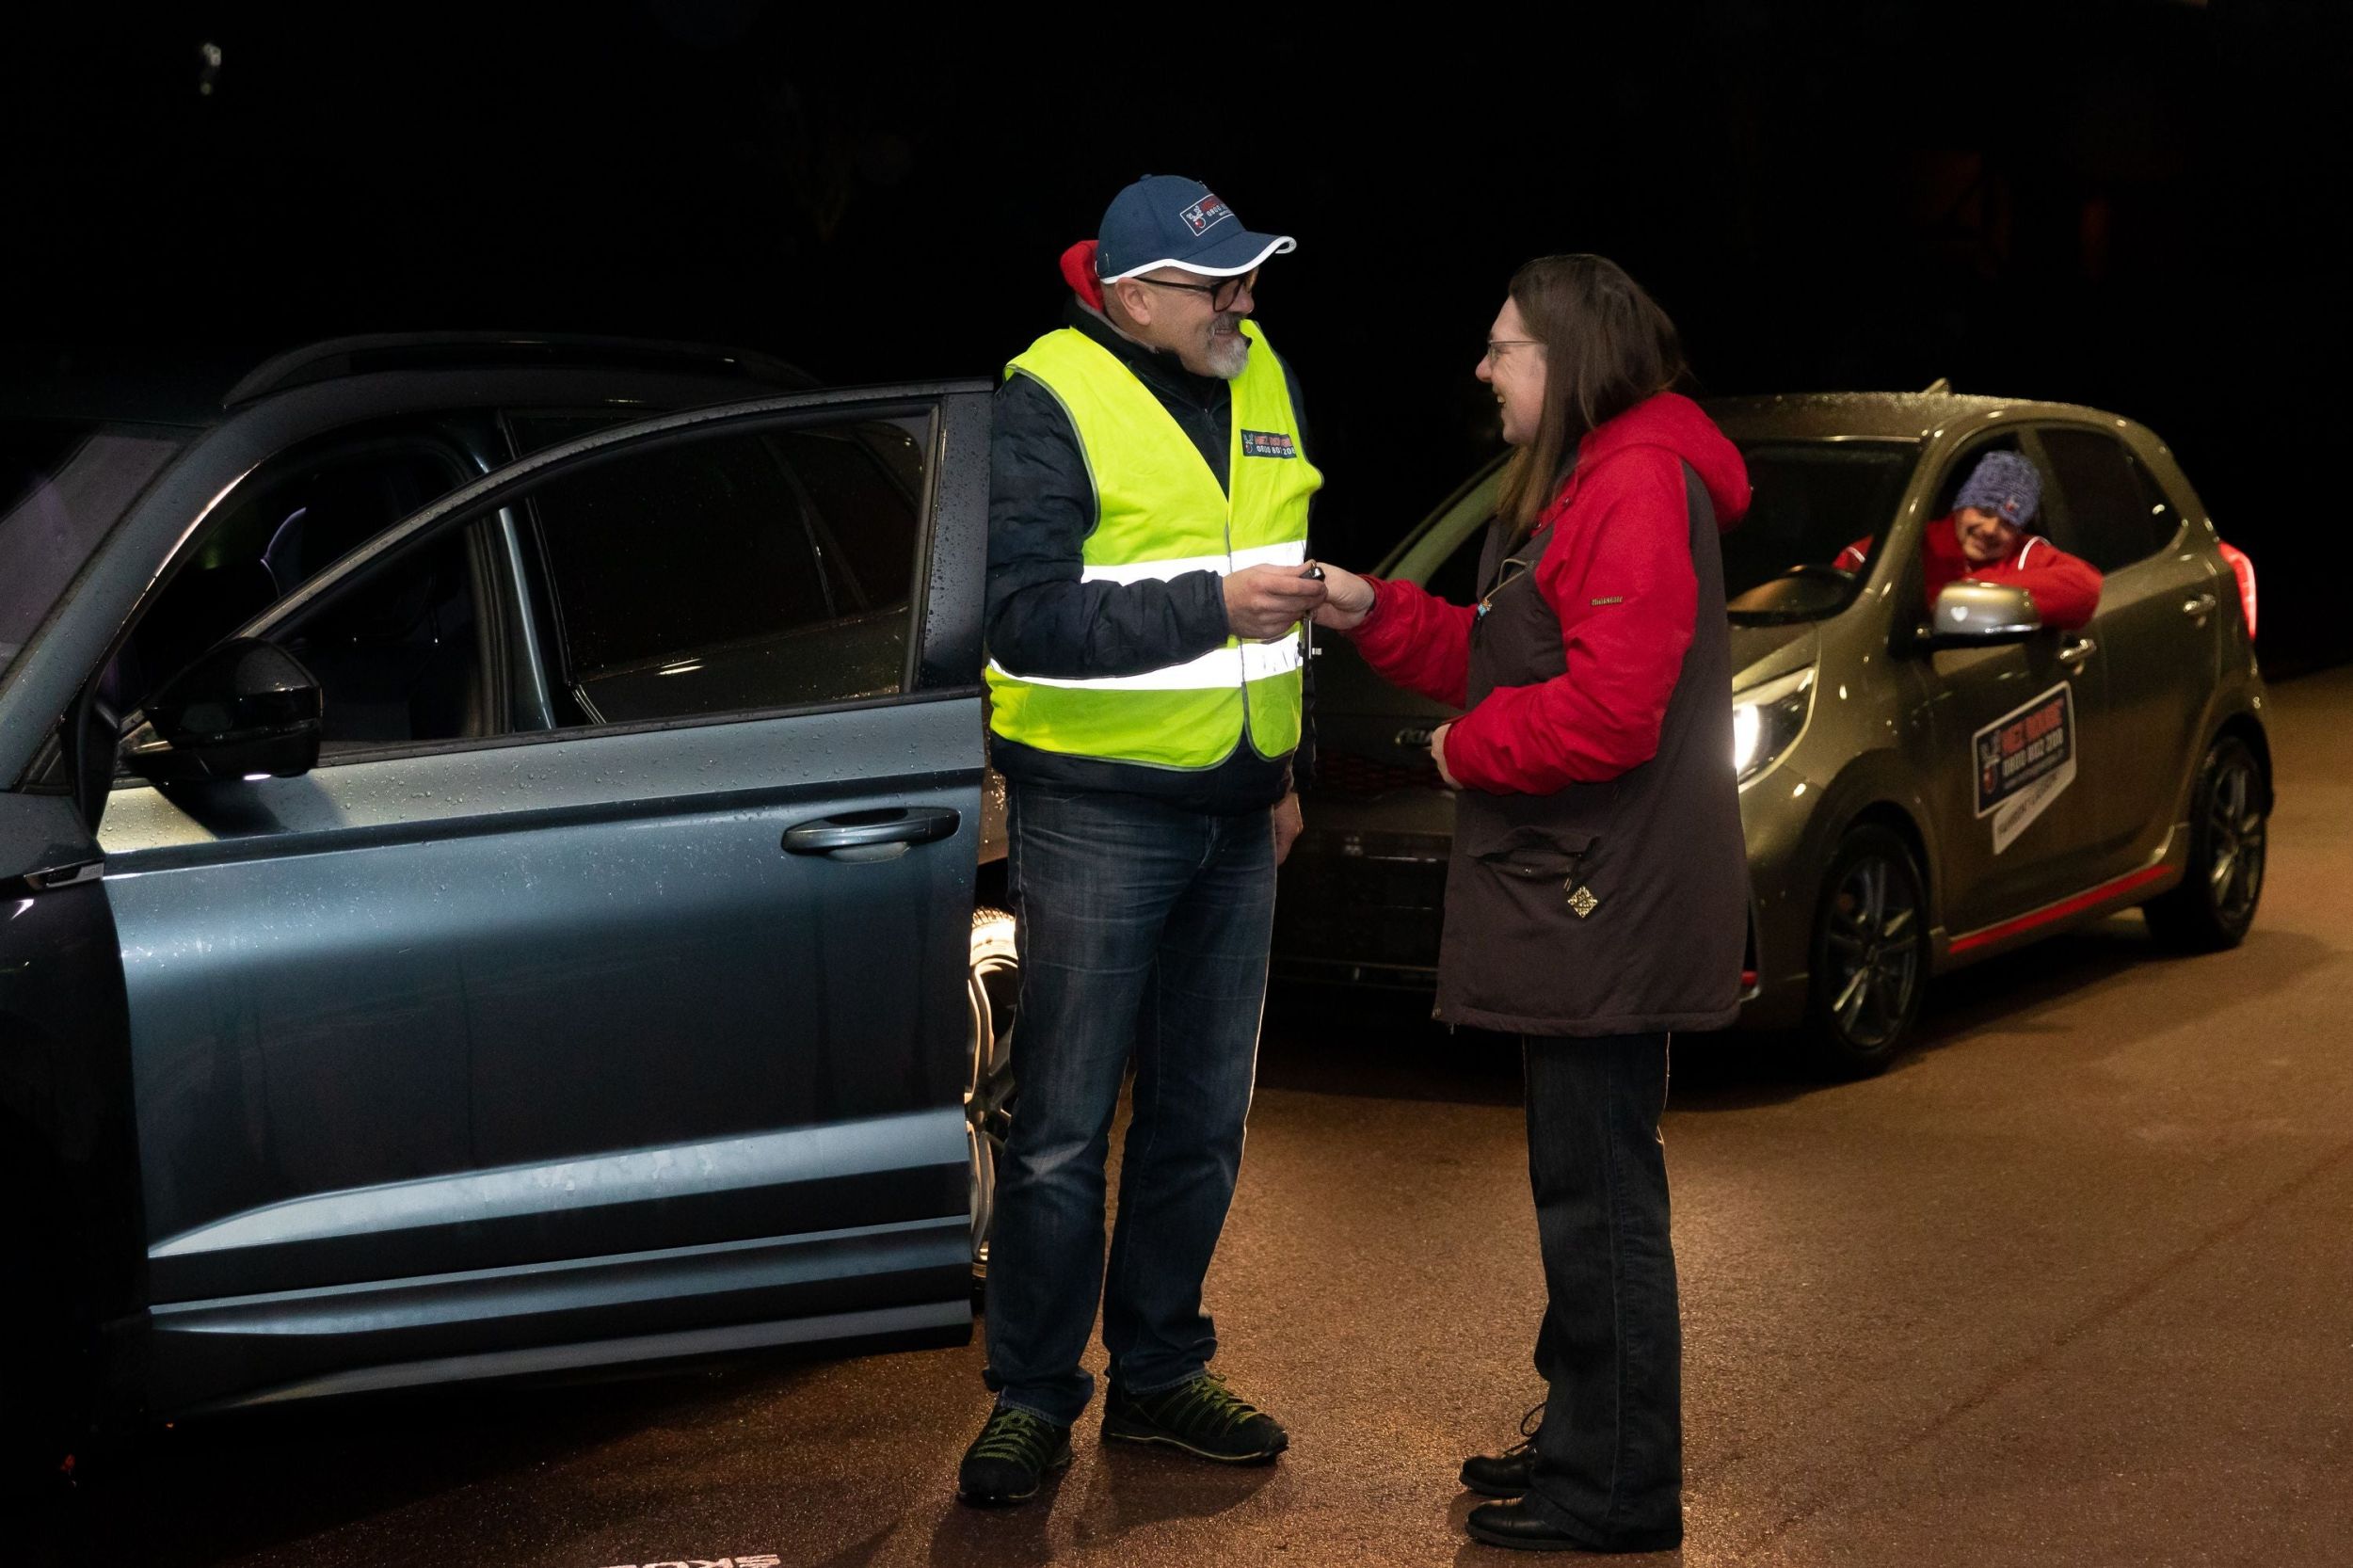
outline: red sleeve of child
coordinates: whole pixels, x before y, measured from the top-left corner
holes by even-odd
[[[2071,632],[2088,624],[2097,610],[2103,584],[2102,573],[2088,563],[2037,537],[2026,540],[2008,579],[2029,592],[2043,625]]]

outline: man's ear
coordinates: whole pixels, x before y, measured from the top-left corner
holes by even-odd
[[[1125,279],[1105,284],[1107,305],[1116,300],[1118,320],[1146,328],[1151,325],[1154,290],[1130,279]]]

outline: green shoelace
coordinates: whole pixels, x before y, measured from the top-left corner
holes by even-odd
[[[1176,1430],[1205,1435],[1226,1435],[1263,1414],[1257,1407],[1226,1388],[1217,1374],[1206,1373],[1189,1383],[1161,1394],[1137,1400],[1137,1403],[1155,1423]]]
[[[1058,1446],[1059,1431],[1041,1417],[1018,1408],[1000,1406],[992,1415],[969,1453],[970,1458],[1007,1460],[1032,1470],[1042,1469]]]

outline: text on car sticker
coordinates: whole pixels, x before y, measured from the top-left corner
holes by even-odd
[[[2065,680],[1974,733],[1975,813],[1979,819],[1991,816],[1994,853],[2003,853],[2073,781],[2076,771],[2072,686]]]

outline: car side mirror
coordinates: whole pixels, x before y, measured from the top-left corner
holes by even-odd
[[[242,778],[250,776],[299,776],[313,768],[319,756],[323,697],[317,681],[292,654],[262,639],[239,638],[216,646],[166,683],[144,707],[152,737],[127,745],[124,758],[132,769],[157,784]]]
[[[1997,646],[2025,642],[2042,628],[2040,615],[2029,593],[2021,587],[1961,581],[1946,585],[1938,595],[1929,623],[1917,628],[1914,644],[1930,651],[1951,648]]]

